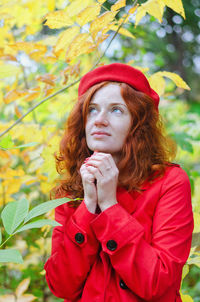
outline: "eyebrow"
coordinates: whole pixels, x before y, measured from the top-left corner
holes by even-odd
[[[112,103],[108,104],[113,106],[114,105],[119,105],[123,106],[127,108],[127,106],[126,105],[121,103],[118,103],[114,102],[116,103]],[[93,102],[92,101],[89,105],[89,106],[92,105],[99,105],[97,103]]]

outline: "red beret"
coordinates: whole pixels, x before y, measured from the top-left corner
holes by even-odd
[[[151,88],[149,83],[147,79],[143,73],[139,70],[129,65],[120,63],[114,63],[102,66],[101,66],[85,74],[82,78],[79,85],[78,91],[78,95],[81,96],[92,86],[103,81],[110,81],[123,82],[128,84],[135,89],[144,93],[149,96],[154,100],[157,111],[158,109],[159,99],[159,95]]]

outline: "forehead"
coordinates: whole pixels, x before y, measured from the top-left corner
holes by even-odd
[[[120,89],[121,89],[119,85],[117,84],[109,84],[102,87],[98,90],[97,90],[92,98],[90,103],[99,103],[106,102],[110,103],[114,101],[117,102],[124,104],[126,104],[125,103],[121,95]]]

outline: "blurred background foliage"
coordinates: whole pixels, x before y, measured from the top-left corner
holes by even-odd
[[[63,32],[71,27],[79,27],[79,35],[91,30],[88,24],[77,24],[77,15],[87,6],[97,4],[95,0],[78,1],[48,0],[2,1],[0,7],[0,127],[1,134],[32,107],[55,92],[76,80],[93,66],[101,58],[100,64],[112,62],[125,62],[142,69],[148,77],[159,71],[176,72],[188,84],[191,90],[185,90],[170,80],[165,78],[164,90],[161,96],[160,110],[166,125],[167,131],[178,143],[177,161],[188,173],[192,187],[192,195],[195,223],[195,234],[200,234],[200,88],[199,84],[200,64],[200,4],[198,0],[182,1],[185,11],[186,19],[169,7],[165,8],[161,23],[154,15],[146,14],[135,27],[136,14],[133,10],[128,21],[122,26],[129,31],[115,37],[103,58],[101,56],[115,34],[116,28],[107,30],[114,19],[116,27],[120,25],[123,17],[133,6],[134,2],[130,0],[109,20],[102,20],[106,25],[99,35],[92,32],[93,40],[89,40],[90,47],[86,49],[84,37],[81,45],[76,42],[77,29],[73,29],[71,40],[69,31],[65,37]],[[50,199],[50,190],[56,185],[58,176],[55,167],[53,153],[58,150],[59,142],[63,132],[66,119],[77,97],[77,84],[40,105],[0,139],[0,209],[2,210],[7,203],[24,197],[28,199],[31,207]],[[43,266],[50,252],[51,242],[51,228],[46,227],[20,233],[9,241],[6,247],[16,247],[24,257],[23,264],[8,263],[0,266],[0,302],[13,302],[16,295],[19,301],[55,302],[62,301],[51,294],[45,281]],[[200,238],[196,236],[188,263],[184,268],[184,276],[182,287],[185,301],[190,301],[189,294],[195,302],[200,302]],[[118,1],[101,1],[101,14],[112,9],[112,5]],[[50,13],[66,11],[65,16],[58,15],[53,27],[50,23]],[[26,148],[21,145],[30,143],[36,143]],[[53,211],[44,216],[52,219]],[[3,241],[7,236],[2,227]],[[136,1],[140,5],[150,1]],[[158,84],[162,86],[164,82],[160,79]],[[68,20],[66,14],[72,21]]]

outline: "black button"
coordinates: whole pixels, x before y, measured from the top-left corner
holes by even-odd
[[[112,251],[113,251],[117,248],[117,244],[116,241],[112,240],[109,240],[107,243],[107,248]]]
[[[119,284],[122,289],[128,289],[127,285],[125,284],[123,280],[122,281],[121,279]]]
[[[84,235],[81,233],[76,233],[75,238],[76,242],[80,244],[83,243],[84,239]]]

